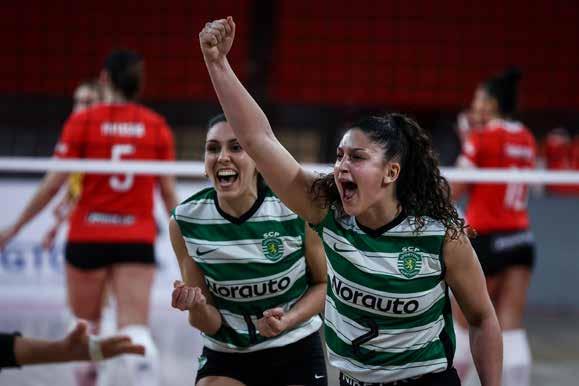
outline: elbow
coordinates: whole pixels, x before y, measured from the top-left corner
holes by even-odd
[[[189,319],[189,324],[194,328],[198,330],[204,334],[209,336],[214,335],[219,331],[221,327],[221,323],[216,323],[212,324],[199,320],[190,312]]]
[[[468,318],[469,327],[480,329],[480,328],[494,330],[500,332],[500,325],[494,309],[491,308],[485,312],[479,314],[474,316],[475,317]]]

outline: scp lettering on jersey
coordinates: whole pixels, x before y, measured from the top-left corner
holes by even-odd
[[[104,122],[101,126],[101,134],[104,136],[129,137],[135,137],[140,138],[145,136],[145,127],[143,123],[123,122]]]
[[[337,277],[333,275],[331,282],[333,292],[343,301],[354,305],[385,313],[398,314],[413,314],[419,309],[419,302],[416,300],[406,300],[398,298],[391,298],[381,297],[349,286]]]
[[[249,284],[222,284],[213,281],[206,277],[206,282],[211,292],[220,297],[235,300],[255,300],[261,298],[265,298],[280,294],[290,287],[291,287],[292,281],[288,275],[280,278]]]

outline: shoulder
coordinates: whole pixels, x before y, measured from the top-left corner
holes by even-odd
[[[141,120],[151,125],[162,125],[166,127],[167,123],[164,117],[158,113],[147,107],[137,103],[130,103],[126,105],[126,109],[130,112],[136,116]]]
[[[215,200],[215,191],[213,187],[209,187],[201,190],[192,195],[180,203],[174,210],[174,215],[177,216],[190,214],[194,212],[198,208],[207,204],[213,204]]]
[[[402,222],[395,227],[391,229],[391,233],[407,234],[417,236],[436,236],[443,237],[446,235],[447,229],[445,225],[440,221],[427,216],[420,217],[424,225],[420,224],[416,216],[407,216]]]
[[[302,222],[301,218],[284,203],[268,186],[264,185],[259,193],[263,198],[259,209],[256,214],[259,217],[266,217],[272,219],[277,219],[277,221],[283,221],[296,219]]]

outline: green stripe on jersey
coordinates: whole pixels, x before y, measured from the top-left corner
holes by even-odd
[[[443,279],[443,266],[442,251],[446,230],[440,222],[427,218],[425,227],[417,232],[415,218],[403,215],[394,220],[389,228],[385,226],[382,234],[368,234],[357,225],[355,218],[348,216],[338,217],[334,209],[330,209],[323,222],[315,227],[323,241],[328,261],[328,276],[325,329],[327,345],[332,364],[353,377],[366,382],[389,382],[444,369],[453,355],[454,347],[452,325],[447,287]]]
[[[413,362],[423,362],[443,358],[445,357],[444,348],[442,344],[439,340],[434,341],[428,344],[424,347],[416,350],[409,350],[402,353],[393,353],[370,350],[360,347],[356,353],[351,344],[344,342],[333,329],[326,327],[324,331],[327,346],[338,355],[351,358],[370,366],[398,366],[407,364]]]
[[[321,322],[320,316],[314,316],[299,326],[277,337],[267,338],[260,335],[256,328],[257,319],[261,318],[265,310],[279,306],[287,312],[308,291],[307,266],[304,255],[305,223],[283,204],[268,188],[260,190],[257,201],[248,214],[237,220],[227,216],[218,207],[215,189],[209,188],[197,193],[175,208],[174,217],[180,228],[188,253],[202,271],[208,288],[222,317],[222,326],[218,333],[205,339],[206,346],[216,350],[230,352],[247,352],[285,345],[303,338],[319,329]]]

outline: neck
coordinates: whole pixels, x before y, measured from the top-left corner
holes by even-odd
[[[257,189],[249,189],[240,195],[232,198],[230,197],[221,197],[218,192],[219,207],[224,212],[233,217],[240,217],[249,211],[256,201],[258,196]]]
[[[377,229],[391,222],[399,215],[402,210],[399,201],[393,197],[389,199],[382,201],[371,207],[356,217],[357,222],[365,227],[372,229]]]
[[[104,102],[110,104],[126,103],[127,101],[123,94],[114,90],[105,90],[103,97]]]

